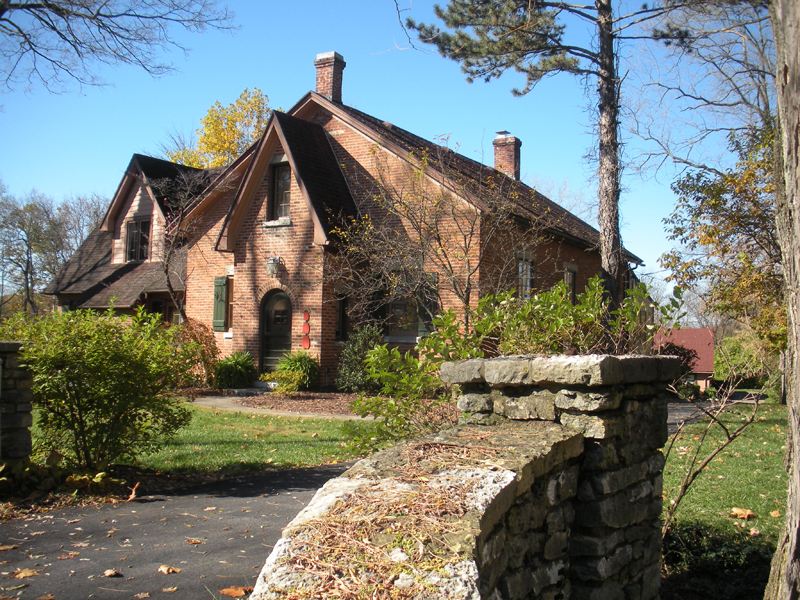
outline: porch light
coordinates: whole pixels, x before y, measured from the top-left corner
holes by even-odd
[[[266,273],[269,275],[276,276],[279,272],[280,267],[281,263],[281,258],[278,256],[271,256],[267,258],[266,269]]]

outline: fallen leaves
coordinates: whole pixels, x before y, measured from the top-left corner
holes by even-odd
[[[150,594],[146,592],[142,592],[134,595],[133,597],[139,600],[150,598]]]
[[[203,544],[205,543],[203,540],[191,538],[187,538],[186,541],[188,544],[193,545]]]
[[[35,600],[55,600],[55,596],[51,594],[47,593],[42,595],[36,598],[38,599]]]
[[[0,545],[0,551],[5,551],[19,548],[19,545]]]
[[[181,569],[177,568],[167,565],[162,565],[158,568],[158,572],[165,574],[173,574],[180,573]]]
[[[108,578],[115,577],[122,577],[122,574],[114,569],[107,569],[103,572],[103,576]]]
[[[35,576],[39,574],[42,570],[38,570],[25,568],[23,569],[19,569],[13,572],[11,576],[16,579],[22,579]]]
[[[253,587],[232,586],[219,591],[219,593],[225,596],[235,598],[242,597],[249,593],[253,591]]]
[[[66,560],[71,559],[77,557],[80,553],[76,551],[70,551],[63,555],[57,556],[58,561],[59,560]]]
[[[752,518],[756,518],[756,514],[752,510],[732,507],[730,516],[740,519],[748,520]]]
[[[779,510],[774,510],[769,513],[771,517],[776,518],[782,517],[781,516],[781,514]]]
[[[176,587],[171,587],[167,588],[162,588],[162,590],[160,590],[164,593],[174,593],[179,589]]]

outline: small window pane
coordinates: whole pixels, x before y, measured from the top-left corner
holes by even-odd
[[[274,183],[273,192],[271,218],[276,219],[290,216],[290,203],[291,171],[289,165],[282,165],[274,168],[275,185]]]

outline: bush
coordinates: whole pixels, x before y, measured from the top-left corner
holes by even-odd
[[[139,309],[132,318],[116,316],[111,310],[100,315],[89,311],[55,313],[30,321],[16,317],[5,324],[2,337],[24,341],[21,362],[33,373],[33,396],[45,445],[61,453],[69,461],[85,469],[101,469],[115,461],[134,458],[136,454],[148,450],[189,422],[191,414],[178,400],[164,394],[169,389],[188,384],[200,360],[198,344],[180,340],[180,328],[163,325],[157,316]]]
[[[235,352],[216,363],[214,380],[215,385],[218,389],[241,388],[251,387],[254,379],[255,373],[253,365],[253,360],[249,352]]]
[[[280,394],[292,394],[299,391],[304,375],[300,373],[285,371],[274,371],[276,372],[265,373],[260,376],[260,380],[275,384],[274,391]]]
[[[318,381],[320,368],[318,361],[306,352],[301,351],[294,354],[287,352],[279,362],[277,368],[277,372],[284,372],[293,373],[301,375],[298,389],[307,390],[315,387]]]
[[[336,387],[339,391],[348,392],[377,391],[377,384],[369,378],[365,362],[368,352],[383,342],[383,334],[381,328],[376,324],[370,324],[355,328],[342,350],[337,369]]]

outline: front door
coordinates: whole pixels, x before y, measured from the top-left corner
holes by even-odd
[[[262,341],[261,346],[261,363],[260,368],[261,372],[270,372],[275,370],[279,361],[287,351],[291,350],[291,334],[292,312],[291,302],[287,294],[281,291],[273,291],[265,298],[262,309],[261,320]]]

